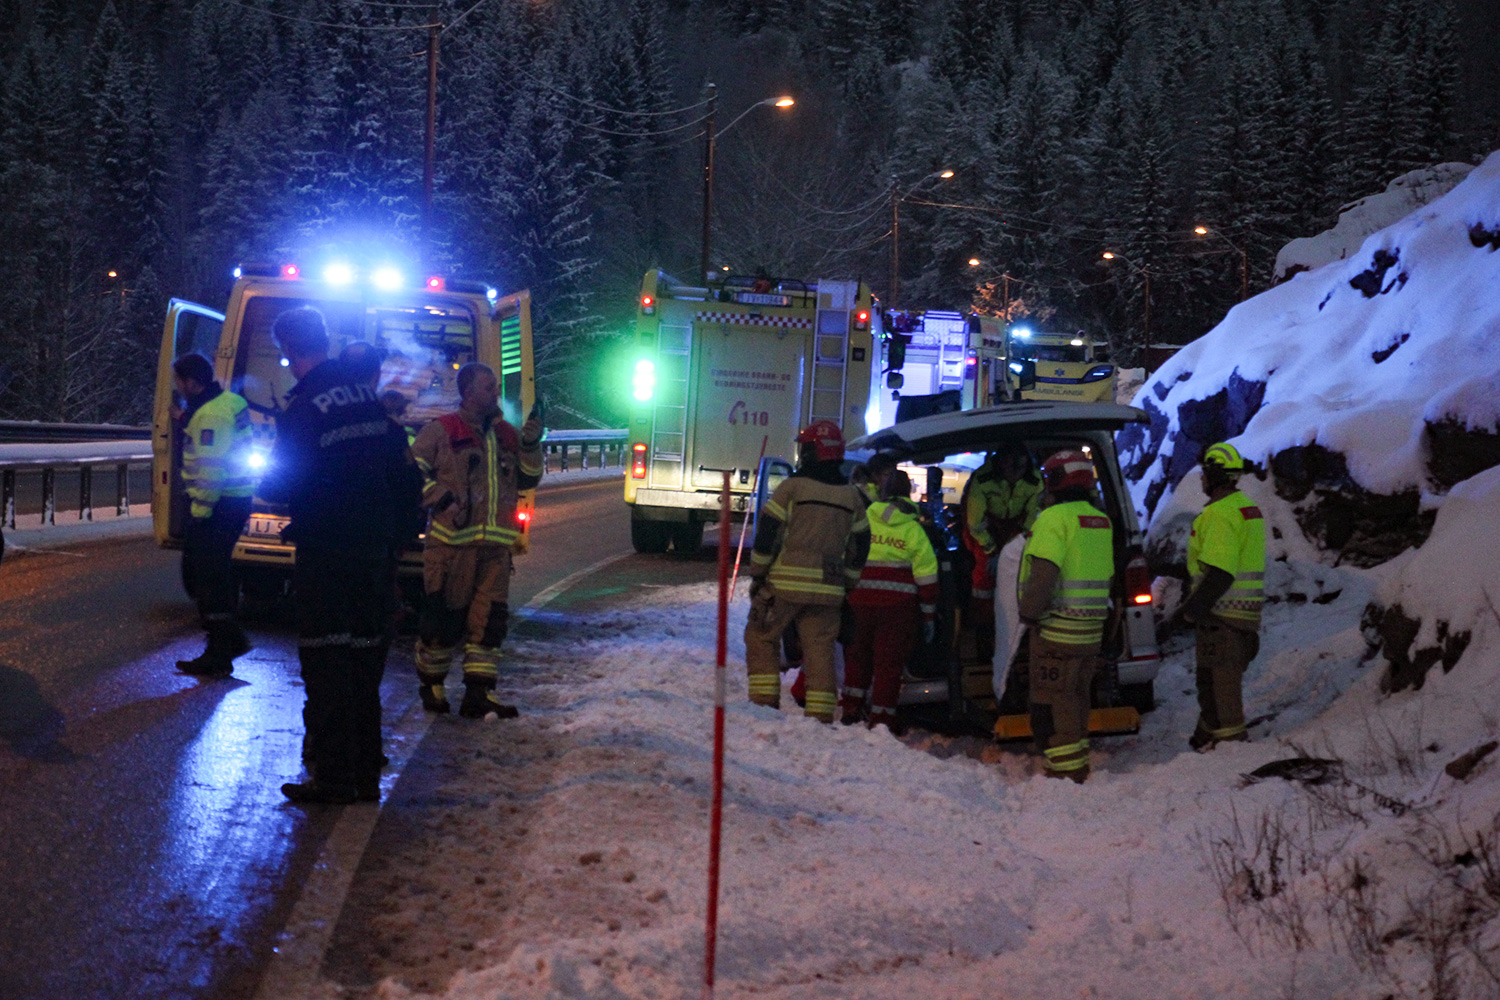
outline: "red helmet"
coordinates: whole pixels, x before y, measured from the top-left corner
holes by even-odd
[[[817,420],[797,434],[797,444],[802,445],[813,445],[814,455],[817,461],[842,461],[845,449],[842,433],[838,425],[828,420]]]
[[[1093,463],[1089,456],[1078,450],[1067,449],[1054,453],[1043,463],[1042,470],[1047,490],[1053,492],[1068,488],[1090,488],[1094,485],[1095,477]]]

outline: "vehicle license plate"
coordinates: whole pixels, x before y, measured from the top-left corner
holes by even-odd
[[[261,538],[274,538],[279,540],[281,532],[289,524],[289,519],[271,516],[253,516],[248,519],[245,531],[246,535]]]

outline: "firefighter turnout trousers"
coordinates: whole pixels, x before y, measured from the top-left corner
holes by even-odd
[[[385,548],[323,548],[304,540],[298,542],[293,578],[299,633],[299,653],[306,696],[307,755],[318,782],[366,789],[377,784],[381,765],[381,708],[379,688],[389,644],[394,595],[394,566]]]
[[[832,722],[837,699],[834,654],[834,644],[840,631],[841,609],[839,605],[804,603],[778,595],[772,585],[765,585],[752,600],[744,635],[750,700],[759,706],[780,707],[780,645],[782,633],[794,626],[801,642],[806,690],[805,714],[825,722]]]
[[[494,544],[447,545],[429,538],[424,553],[424,600],[419,622],[419,639],[416,652],[418,674],[423,685],[443,685],[461,641],[463,680],[481,682],[493,687],[497,677],[501,646],[508,631],[508,593],[512,567],[512,552],[508,545]]]
[[[199,616],[208,636],[207,655],[232,657],[242,651],[245,643],[244,635],[234,620],[238,589],[232,565],[233,550],[249,516],[252,502],[251,497],[221,496],[212,506],[208,517],[190,517],[183,533],[183,558],[187,577],[191,582]]]
[[[1242,684],[1244,673],[1260,649],[1257,631],[1234,628],[1210,617],[1199,622],[1196,629],[1196,680],[1200,714],[1193,742],[1204,744],[1216,741],[1245,739],[1247,730],[1243,707]]]
[[[1091,687],[1097,664],[1099,647],[1056,643],[1043,639],[1034,629],[1030,631],[1029,662],[1030,718],[1037,749],[1044,755],[1046,769],[1053,775],[1080,778],[1088,774],[1088,723]]]

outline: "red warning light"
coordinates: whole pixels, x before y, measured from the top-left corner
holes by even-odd
[[[516,518],[519,523],[524,526],[528,524],[532,516],[531,512],[526,510],[518,510],[516,513]]]
[[[440,276],[432,276],[427,279],[426,285],[428,290],[437,291],[442,291],[445,287],[445,279]]]
[[[282,276],[287,279],[295,279],[300,277],[300,268],[295,264],[287,264],[282,266],[281,271]]]
[[[649,295],[643,295],[641,299],[641,306],[643,314],[650,315],[654,314],[654,309],[655,301],[653,297]]]

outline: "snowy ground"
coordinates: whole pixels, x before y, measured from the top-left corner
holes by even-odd
[[[1384,697],[1357,624],[1382,572],[1315,567],[1332,601],[1273,605],[1246,691],[1255,742],[1199,756],[1185,749],[1194,716],[1189,650],[1171,651],[1158,684],[1159,706],[1136,737],[1096,740],[1092,779],[1083,787],[1044,778],[1025,747],[816,724],[745,702],[742,647],[732,638],[718,995],[722,997],[838,998],[1489,997],[1500,991],[1472,957],[1496,952],[1500,897],[1500,753],[1459,782],[1442,767],[1500,729],[1500,683],[1493,666],[1500,629],[1482,626],[1463,661],[1419,691]],[[555,635],[516,642],[506,686],[526,713],[513,723],[433,727],[437,764],[403,778],[419,787],[412,810],[384,834],[381,868],[366,879],[372,996],[479,998],[683,998],[699,994],[705,914],[715,590],[698,582],[600,602],[551,623]],[[1347,779],[1310,788],[1278,779],[1247,786],[1241,775],[1297,751],[1343,761]],[[731,637],[743,628],[744,596],[731,610]]]

